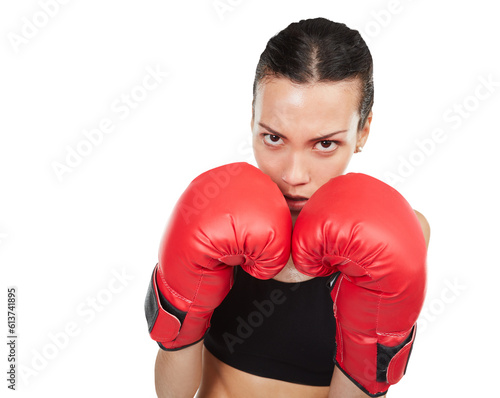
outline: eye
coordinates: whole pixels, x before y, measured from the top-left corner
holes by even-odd
[[[263,134],[264,138],[264,142],[269,145],[274,146],[278,145],[280,143],[281,137],[271,134]]]
[[[335,150],[338,146],[338,142],[336,141],[326,140],[322,140],[324,141],[320,141],[315,144],[315,148],[322,152],[330,152]]]

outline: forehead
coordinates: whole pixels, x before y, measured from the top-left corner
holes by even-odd
[[[360,91],[360,85],[359,80],[345,80],[337,82],[320,82],[309,84],[297,84],[285,78],[268,78],[259,84],[255,100],[255,117],[259,120],[283,124],[286,123],[315,125],[330,124],[345,124],[344,128],[348,127],[354,118],[358,117],[358,110]]]

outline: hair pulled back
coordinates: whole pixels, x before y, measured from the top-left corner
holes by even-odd
[[[283,77],[299,84],[310,84],[318,82],[335,82],[359,79],[361,91],[359,109],[360,120],[358,126],[358,130],[362,129],[372,108],[374,100],[373,63],[370,51],[358,31],[350,29],[344,24],[334,22],[324,18],[315,18],[292,23],[286,28],[271,38],[268,42],[265,49],[261,55],[257,66],[253,88],[253,94],[254,104],[259,83],[264,79],[271,77]]]

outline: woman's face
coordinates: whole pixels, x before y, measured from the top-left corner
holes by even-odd
[[[371,114],[362,130],[358,131],[359,114],[358,109],[360,90],[359,81],[350,81],[319,83],[308,85],[296,84],[285,78],[271,78],[260,84],[256,94],[252,119],[253,147],[256,160],[260,169],[276,183],[285,197],[294,219],[308,200],[316,190],[332,178],[343,174],[351,158],[357,147],[363,146],[368,136],[371,120]]]

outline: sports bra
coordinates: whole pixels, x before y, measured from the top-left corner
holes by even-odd
[[[233,287],[219,307],[214,311],[211,321],[211,326],[205,337],[204,345],[211,354],[228,365],[245,372],[263,377],[312,386],[329,386],[334,368],[335,342],[336,327],[330,290],[327,286],[332,277],[317,277],[303,282],[287,283],[274,280],[261,280],[253,277],[239,267],[236,267]]]

